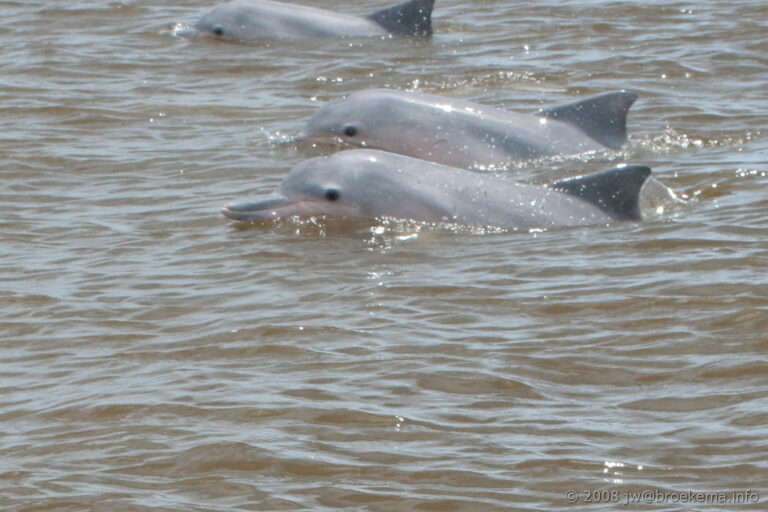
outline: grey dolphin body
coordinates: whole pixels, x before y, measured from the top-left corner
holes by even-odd
[[[490,226],[519,229],[596,224],[640,219],[639,199],[640,189],[652,170],[643,166],[626,166],[579,178],[561,181],[545,186],[519,184],[503,179],[377,150],[347,150],[325,157],[318,157],[302,162],[291,170],[276,192],[248,202],[226,206],[221,210],[224,216],[238,221],[253,222],[295,216],[304,217],[323,215],[351,218],[390,217],[428,222],[446,222],[474,226]]]
[[[185,26],[174,30],[175,35],[194,36],[203,34],[212,35],[225,40],[244,41],[275,38],[279,39],[319,37],[360,37],[383,36],[388,34],[429,36],[432,32],[431,15],[434,0],[409,0],[396,6],[381,10],[367,17],[359,17],[301,5],[289,4],[267,0],[235,0],[214,6],[192,27]]]
[[[355,92],[347,97],[329,102],[318,110],[305,126],[304,135],[309,138],[335,137],[357,146],[386,150],[452,166],[467,168],[475,166],[505,165],[515,161],[558,155],[570,155],[620,148],[626,140],[626,116],[636,98],[635,94],[623,91],[604,94],[573,103],[539,111],[534,114],[523,114],[502,110],[472,102],[431,95],[387,89],[371,89]]]

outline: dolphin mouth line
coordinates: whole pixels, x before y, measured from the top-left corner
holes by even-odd
[[[310,143],[334,143],[352,146],[352,144],[346,142],[341,136],[334,133],[327,133],[317,132],[313,133],[304,131],[299,134],[296,138],[297,140]]]
[[[233,220],[244,222],[256,222],[274,219],[284,216],[283,211],[292,209],[296,210],[296,202],[290,201],[287,198],[279,196],[273,196],[250,202],[236,203],[225,206],[220,210],[224,216]]]
[[[303,217],[322,215],[331,215],[337,217],[344,217],[353,218],[363,216],[360,208],[356,205],[340,205],[322,200],[305,198],[297,200],[292,200],[282,196],[268,196],[253,201],[233,204],[225,206],[220,210],[223,216],[236,221],[254,223],[298,216]]]

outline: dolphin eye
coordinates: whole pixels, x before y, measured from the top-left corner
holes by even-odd
[[[340,197],[340,192],[336,189],[331,188],[331,189],[326,190],[325,194],[325,198],[330,201],[337,201]]]
[[[213,33],[218,36],[222,36],[224,34],[224,30],[222,27],[218,26],[217,26],[213,29]]]
[[[344,126],[343,133],[346,135],[350,137],[354,137],[357,133],[357,129],[355,126],[349,125],[345,127]]]

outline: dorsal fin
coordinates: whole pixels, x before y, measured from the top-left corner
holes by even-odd
[[[553,183],[549,187],[581,198],[599,207],[616,220],[641,220],[641,216],[639,200],[641,188],[651,174],[651,170],[648,166],[636,165],[628,165],[580,177],[560,181]]]
[[[540,110],[535,114],[568,123],[577,127],[590,137],[607,147],[613,149],[619,149],[627,139],[626,122],[629,109],[637,98],[636,94],[624,91],[607,93],[564,105]]]
[[[393,34],[401,35],[430,36],[432,33],[431,16],[434,0],[408,0],[403,3],[398,5],[380,10],[367,17],[377,23],[389,32]]]

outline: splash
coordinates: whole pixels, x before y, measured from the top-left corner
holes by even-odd
[[[428,80],[417,78],[410,81],[404,88],[413,91],[426,91],[435,92],[451,90],[451,91],[482,90],[490,90],[497,89],[501,86],[509,86],[509,82],[516,83],[526,82],[533,84],[541,84],[545,78],[539,77],[531,71],[522,71],[500,70],[495,72],[474,76],[468,78],[454,79],[449,81],[445,80]],[[400,84],[391,84],[387,87],[400,88]]]
[[[747,132],[737,135],[725,135],[715,138],[711,138],[680,132],[668,126],[662,133],[648,138],[635,138],[630,136],[630,147],[640,150],[646,150],[656,154],[668,154],[683,150],[725,147],[741,147],[760,136],[760,132]]]
[[[683,210],[688,204],[688,196],[685,194],[679,194],[669,187],[665,185],[652,176],[646,182],[643,187],[640,202],[641,206],[641,210],[644,220],[656,219],[663,217],[668,217],[676,214]]]

